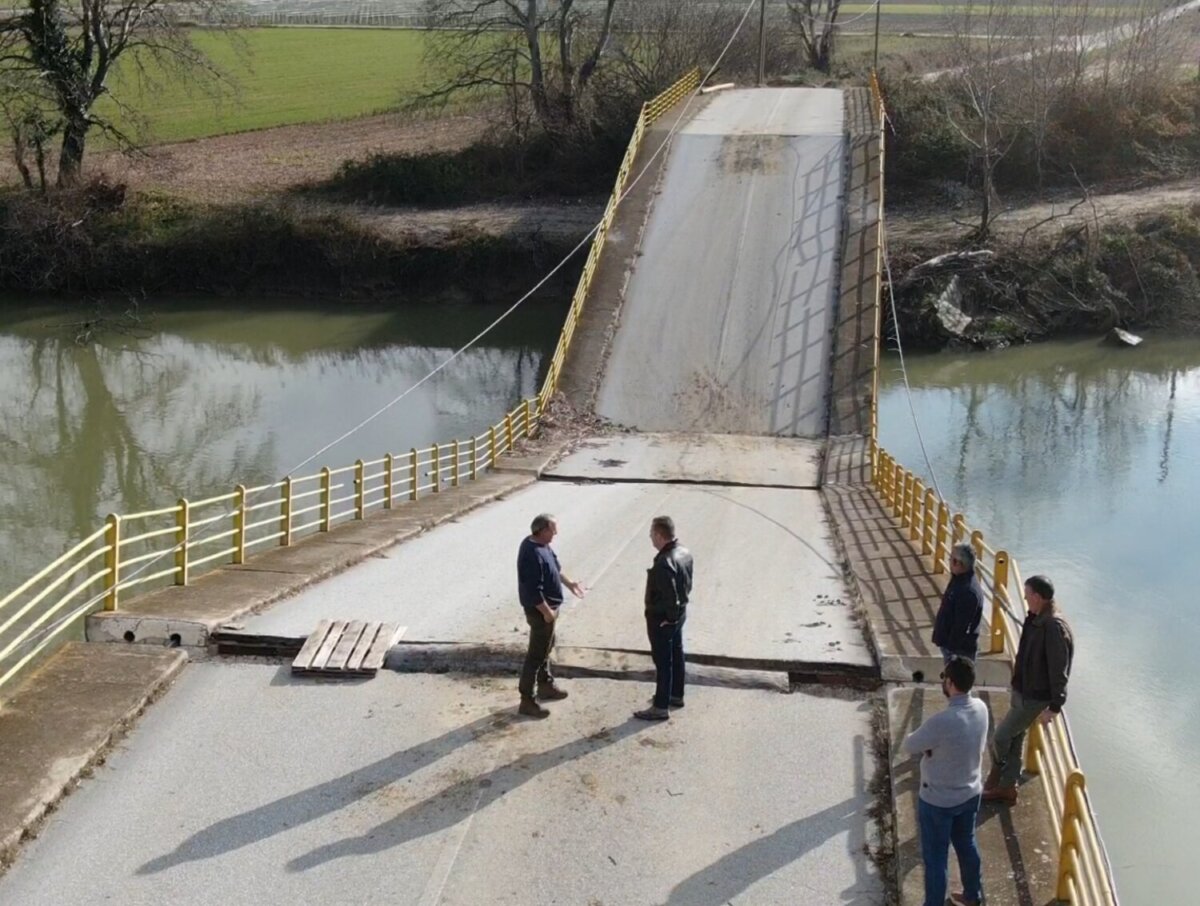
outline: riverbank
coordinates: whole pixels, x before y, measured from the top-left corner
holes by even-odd
[[[946,219],[925,211],[907,218],[902,214],[889,220],[889,249],[897,313],[905,346],[932,351],[949,346],[993,348],[1042,339],[1105,332],[1117,327],[1135,331],[1165,329],[1195,333],[1200,327],[1200,189],[1194,183],[1108,196],[1071,203],[1031,205],[1028,213],[1015,212],[982,243],[959,226],[957,235],[947,227]]]

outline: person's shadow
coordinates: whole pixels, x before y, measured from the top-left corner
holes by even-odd
[[[879,900],[879,884],[868,867],[866,854],[869,796],[867,792],[863,751],[866,741],[860,736],[854,739],[855,790],[863,792],[813,814],[807,815],[737,849],[678,883],[662,906],[722,906],[734,900],[757,882],[783,870],[840,833],[848,833],[847,850],[855,866],[856,878],[854,884],[843,892],[841,902],[874,903]]]
[[[483,774],[466,778],[434,794],[359,836],[348,838],[321,846],[287,863],[288,870],[295,872],[311,869],[333,860],[351,856],[374,854],[449,828],[548,770],[580,757],[615,744],[645,728],[647,724],[632,718],[610,730],[604,730],[542,752],[525,754],[506,764],[498,766]]]
[[[147,862],[137,870],[137,875],[150,875],[184,863],[214,857],[260,842],[273,836],[337,811],[442,758],[460,747],[507,730],[511,723],[512,710],[494,712],[433,739],[427,740],[333,779],[215,823],[195,833],[171,852]]]

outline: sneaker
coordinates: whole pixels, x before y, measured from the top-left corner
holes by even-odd
[[[634,712],[633,716],[637,719],[648,721],[664,721],[669,719],[670,715],[667,709],[658,708],[652,707]]]
[[[541,719],[550,716],[550,711],[540,705],[533,698],[522,698],[517,712],[521,715]]]
[[[568,698],[568,692],[553,684],[539,687],[536,698],[540,701],[556,701]]]

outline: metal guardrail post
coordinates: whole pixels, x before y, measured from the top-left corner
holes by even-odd
[[[460,443],[458,439],[454,439],[452,451],[452,472],[451,487],[459,487],[460,453]]]
[[[441,456],[440,446],[436,442],[431,449],[432,470],[431,474],[432,480],[432,492],[439,495],[441,488],[441,478],[440,474]]]
[[[478,436],[473,436],[471,441],[470,462],[470,480],[473,481],[477,480],[478,470]]]
[[[320,474],[321,478],[320,509],[320,532],[327,532],[331,530],[332,516],[332,487],[331,470],[327,467],[323,467]]]
[[[235,487],[235,509],[233,517],[234,529],[233,541],[232,564],[243,564],[245,560],[247,514],[246,509],[246,487],[240,484]]]
[[[976,530],[971,533],[970,542],[975,551],[976,559],[980,561],[984,559],[984,543],[983,532]]]
[[[1009,555],[1005,550],[996,551],[993,567],[993,586],[992,609],[990,625],[991,645],[991,653],[1003,653],[1005,646],[1005,641],[1003,629],[1004,614],[1003,603],[1007,591],[1009,567]]]
[[[409,500],[414,501],[418,500],[419,494],[419,483],[418,479],[419,469],[419,455],[416,448],[411,448],[410,452],[409,475]]]
[[[1041,723],[1036,720],[1028,729],[1024,757],[1024,763],[1023,768],[1026,773],[1033,775],[1041,774],[1041,759],[1045,744],[1044,732]]]
[[[893,468],[892,485],[894,490],[893,492],[892,509],[894,517],[900,517],[903,511],[904,470],[899,462],[895,462]]]
[[[490,469],[496,470],[497,454],[497,432],[495,426],[490,426],[489,431],[490,459]]]
[[[1056,895],[1058,899],[1069,901],[1070,893],[1067,882],[1071,879],[1078,881],[1079,876],[1078,853],[1081,841],[1081,825],[1084,817],[1079,812],[1075,790],[1082,794],[1085,789],[1085,778],[1083,772],[1075,768],[1065,781]]]
[[[364,462],[360,457],[355,464],[355,520],[363,520],[365,517],[365,466]]]
[[[394,456],[389,453],[384,456],[384,508],[388,510],[393,509],[394,499]]]
[[[937,500],[933,489],[928,489],[925,495],[924,510],[922,524],[922,555],[932,555],[934,548],[933,538],[934,528],[933,515],[936,511]]]
[[[907,528],[911,526],[913,521],[913,497],[915,482],[915,476],[910,472],[905,470],[904,477],[902,501],[901,514],[901,526]]]
[[[960,513],[955,513],[952,519],[952,537],[951,544],[952,546],[961,542],[965,536],[966,532],[965,517]]]
[[[178,509],[176,516],[176,544],[174,556],[176,570],[175,585],[180,586],[187,586],[189,577],[188,563],[189,523],[189,504],[185,498],[180,498],[177,503]]]
[[[120,516],[115,514],[109,514],[106,520],[106,529],[105,542],[107,546],[105,557],[105,566],[108,571],[104,585],[106,592],[104,600],[104,610],[109,612],[118,610],[119,600],[120,537]]]
[[[505,415],[505,452],[511,452],[513,448],[514,438],[514,429],[512,413],[510,412]]]
[[[947,538],[949,518],[949,508],[945,502],[941,502],[938,507],[938,514],[935,535],[934,566],[934,574],[945,574],[947,567]]]
[[[532,405],[530,399],[526,399],[523,406],[524,418],[524,426],[526,438],[532,438],[533,434],[534,426],[532,409]]]
[[[924,529],[926,515],[924,511],[925,497],[925,487],[922,480],[914,480],[911,491],[909,535],[911,541],[919,540]]]
[[[283,482],[281,490],[281,501],[282,511],[280,525],[281,536],[280,541],[280,546],[290,546],[292,538],[293,490],[291,476],[286,476]]]

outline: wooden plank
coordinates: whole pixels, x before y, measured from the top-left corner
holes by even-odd
[[[363,670],[375,671],[382,667],[387,652],[390,648],[402,635],[407,628],[387,623],[381,625],[370,650],[363,662]]]
[[[352,621],[347,623],[341,636],[327,662],[326,669],[333,671],[341,671],[345,670],[347,662],[355,646],[363,634],[366,625],[361,621]]]
[[[345,666],[348,671],[357,672],[363,670],[363,663],[373,644],[382,624],[375,622],[367,623],[361,636]]]
[[[309,670],[323,670],[327,668],[328,660],[345,629],[346,621],[334,621],[329,633],[313,658]]]
[[[317,628],[311,633],[292,663],[293,671],[302,671],[308,669],[311,665],[314,657],[328,635],[331,627],[331,621],[323,620],[318,623]]]

